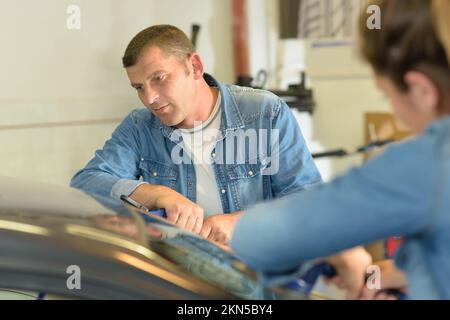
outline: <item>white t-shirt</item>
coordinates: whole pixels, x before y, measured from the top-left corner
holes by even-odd
[[[205,218],[217,214],[223,213],[223,210],[214,172],[211,163],[212,156],[211,155],[214,148],[216,139],[219,132],[221,120],[221,115],[220,108],[221,96],[219,91],[215,107],[208,120],[198,125],[191,129],[180,129],[183,140],[183,147],[190,155],[195,167],[196,176],[197,204],[203,208]]]

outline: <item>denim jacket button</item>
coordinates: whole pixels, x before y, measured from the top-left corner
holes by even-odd
[[[153,176],[156,177],[158,175],[157,172],[153,172]]]
[[[250,177],[254,175],[253,171],[249,171],[248,174]]]
[[[226,192],[225,188],[224,190],[223,188],[221,191],[222,194],[225,194]]]
[[[215,158],[216,154],[214,153],[212,153],[211,156],[213,158]]]

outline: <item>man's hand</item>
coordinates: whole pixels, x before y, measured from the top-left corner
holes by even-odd
[[[385,260],[375,263],[379,266],[381,273],[381,289],[370,289],[365,287],[361,295],[361,299],[368,299],[395,300],[399,298],[389,293],[388,289],[395,289],[401,292],[406,292],[407,288],[407,278],[404,272],[396,268],[393,260]]]
[[[330,280],[328,280],[340,288],[347,290],[347,299],[358,299],[360,296],[362,291],[365,287],[365,281],[366,271],[372,262],[372,256],[362,247],[358,247],[341,252],[334,256],[327,259],[328,262],[334,266],[337,272],[337,276]]]
[[[133,200],[137,201],[149,209],[157,209],[162,208],[166,210],[167,218],[168,221],[182,228],[195,233],[199,234],[203,224],[204,212],[202,208],[179,193],[167,187],[145,184],[143,184],[136,189],[130,196]]]
[[[237,221],[242,213],[241,211],[237,211],[232,213],[226,214],[215,215],[208,218],[204,221],[203,226],[200,232],[200,235],[207,239],[227,246],[230,240],[232,232]]]

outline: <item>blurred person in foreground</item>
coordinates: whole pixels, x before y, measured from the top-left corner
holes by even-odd
[[[406,240],[395,256],[395,268],[392,261],[387,261],[385,267],[381,268],[382,289],[402,289],[407,286],[410,299],[450,299],[450,163],[450,0],[381,0],[369,2],[381,8],[381,30],[369,30],[366,25],[367,14],[362,14],[360,22],[360,49],[363,57],[373,68],[377,85],[388,97],[395,115],[417,133],[417,137],[403,143],[390,146],[379,156],[331,182],[308,191],[256,206],[243,214],[237,222],[232,234],[231,247],[244,262],[265,274],[287,276],[308,260],[328,256],[356,245],[365,244],[394,235],[404,235]],[[363,267],[356,276],[354,272],[347,276],[344,269],[336,268],[344,286],[353,287],[354,297],[374,297],[379,290],[368,292],[364,286]],[[360,263],[357,257],[352,265],[351,257],[342,259],[347,261],[346,265],[354,267]],[[360,283],[355,288],[355,281]]]

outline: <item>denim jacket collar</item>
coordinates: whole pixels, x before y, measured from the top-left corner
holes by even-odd
[[[450,116],[449,117],[448,115],[437,119],[427,126],[426,131],[427,132],[431,133],[434,132],[449,128],[450,126]]]
[[[208,85],[212,87],[217,87],[219,90],[222,98],[221,101],[222,119],[220,127],[221,134],[217,137],[217,141],[223,140],[229,131],[239,129],[244,127],[244,122],[241,114],[234,99],[231,94],[228,87],[215,79],[209,74],[205,73],[204,78]],[[172,135],[176,128],[164,125],[156,116],[152,116],[150,121],[150,125],[155,128],[161,130],[162,134],[169,139],[174,142],[179,142],[174,140],[178,139],[178,136],[172,137]]]
[[[210,75],[205,73],[204,78],[208,85],[219,89],[222,98],[221,105],[222,115],[222,119],[220,129],[221,133],[225,136],[228,131],[243,128],[245,125],[241,114],[235,100],[234,99],[229,90],[229,87],[222,84],[216,80]]]

